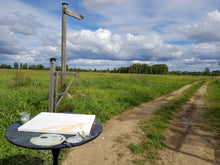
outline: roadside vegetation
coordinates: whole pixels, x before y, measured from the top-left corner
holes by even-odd
[[[211,82],[208,87],[208,101],[207,105],[208,107],[204,114],[204,118],[207,124],[209,124],[209,128],[208,129],[215,132],[215,137],[216,139],[220,139],[220,78],[219,76],[216,80]]]
[[[188,90],[184,91],[182,95],[163,106],[147,119],[146,120],[142,120],[139,124],[140,128],[143,130],[144,134],[143,140],[142,144],[134,145],[136,144],[131,144],[128,146],[132,152],[136,153],[140,153],[140,158],[133,160],[134,163],[139,164],[145,164],[147,161],[154,165],[155,161],[155,160],[159,159],[159,153],[158,155],[159,150],[163,148],[163,145],[165,141],[165,132],[169,123],[173,116],[173,113],[179,111],[185,105],[186,105],[191,98],[195,93],[204,83],[204,81],[202,81],[190,87]]]
[[[140,104],[154,99],[160,96],[171,92],[178,89],[187,84],[190,84],[199,80],[206,80],[213,77],[200,76],[177,76],[137,74],[123,74],[105,73],[83,72],[75,80],[68,92],[70,97],[66,96],[59,106],[58,108],[58,112],[75,112],[87,114],[95,114],[100,121],[104,122],[112,117]],[[25,149],[11,144],[5,139],[5,131],[9,125],[18,120],[18,113],[25,111],[30,112],[32,116],[42,112],[48,111],[49,79],[49,71],[45,71],[14,69],[0,69],[0,73],[1,77],[0,82],[0,144],[0,164],[14,165],[15,163],[19,165],[28,164],[34,165],[41,164],[50,164],[52,155],[50,151],[41,151]],[[67,77],[67,81],[70,81],[71,77]]]

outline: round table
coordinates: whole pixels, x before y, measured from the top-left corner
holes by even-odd
[[[53,164],[56,165],[58,164],[58,157],[61,149],[64,148],[68,148],[68,146],[61,144],[50,146],[41,146],[35,145],[30,142],[30,139],[33,137],[38,137],[42,134],[44,134],[45,133],[35,132],[24,132],[18,131],[18,127],[22,126],[21,125],[19,121],[16,121],[7,128],[6,133],[5,135],[8,141],[15,145],[26,148],[30,149],[43,150],[51,150],[54,158]],[[100,135],[103,129],[101,122],[100,122],[96,119],[95,118],[94,124],[90,132],[90,135],[85,137],[81,142],[75,144],[71,144],[71,147],[82,145],[94,139]],[[61,134],[66,137],[66,139],[73,136],[74,135],[71,135]]]

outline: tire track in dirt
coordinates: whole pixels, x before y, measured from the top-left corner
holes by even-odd
[[[180,95],[185,90],[189,88],[192,84],[185,86],[182,88],[169,94],[165,95],[154,100],[143,104],[123,113],[112,118],[110,120],[103,124],[103,131],[101,135],[96,139],[84,145],[77,147],[71,148],[66,158],[62,163],[62,165],[80,164],[83,165],[118,165],[127,164],[125,165],[133,164],[132,161],[136,158],[135,154],[131,153],[127,146],[131,143],[137,144],[141,142],[141,137],[143,133],[137,125],[140,120],[146,118],[156,110],[174,98]]]
[[[202,130],[201,128],[202,124],[202,114],[205,107],[204,106],[205,97],[207,94],[207,83],[205,83],[196,93],[191,99],[188,105],[184,107],[182,111],[176,114],[174,119],[170,122],[166,136],[166,145],[165,143],[166,148],[160,153],[162,160],[158,162],[158,164],[169,165],[187,165],[185,164],[194,165],[203,165],[216,164],[220,164],[217,159],[217,155],[215,152],[215,148],[220,146],[216,146],[217,141],[213,139],[214,133]]]

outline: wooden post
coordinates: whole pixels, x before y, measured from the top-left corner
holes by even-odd
[[[65,9],[67,9],[67,5],[69,4],[65,3],[62,3],[63,8],[62,13],[62,38],[61,53],[61,65],[62,71],[61,69],[62,73],[67,73],[66,72],[66,31],[67,27],[66,29],[67,23],[67,15],[65,13]],[[66,83],[66,75],[64,74],[61,77],[61,89],[65,89]]]
[[[49,94],[49,110],[50,112],[54,112],[54,108],[55,104],[54,102],[55,100],[54,96],[55,92],[55,80],[56,64],[56,58],[50,58],[50,79]]]
[[[61,63],[62,73],[63,73],[61,77],[61,89],[64,90],[65,90],[66,84],[66,74],[65,76],[66,70],[66,39],[67,23],[67,15],[68,15],[77,19],[82,20],[83,18],[83,16],[77,13],[76,13],[73,11],[67,9],[68,4],[66,3],[62,3],[62,37],[61,54]]]

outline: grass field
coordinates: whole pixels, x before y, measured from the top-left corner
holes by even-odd
[[[173,76],[159,75],[147,75],[125,74],[99,73],[94,73],[90,72],[88,73],[80,73],[80,76],[75,79],[74,83],[68,91],[74,98],[69,98],[65,97],[58,108],[58,112],[75,112],[87,114],[95,114],[100,121],[104,122],[112,117],[144,102],[146,102],[177,89],[187,84],[189,84],[199,80],[206,80],[212,77]],[[18,120],[18,112],[27,111],[34,115],[44,111],[48,111],[49,79],[49,71],[14,70],[5,70],[1,69],[0,72],[1,77],[0,82],[0,144],[0,164],[23,164],[32,164],[30,165],[39,164],[50,164],[51,158],[51,153],[48,151],[38,151],[25,149],[11,144],[5,139],[5,130],[10,124]],[[67,81],[70,81],[71,77],[67,77]]]
[[[216,134],[215,138],[220,139],[220,82],[218,81],[214,81],[210,83],[208,89],[208,95],[209,93],[208,100],[209,98],[208,107],[209,107],[205,113],[204,116],[205,119],[208,124],[212,126],[210,127],[212,131],[216,132]]]

